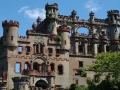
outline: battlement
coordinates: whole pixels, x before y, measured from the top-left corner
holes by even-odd
[[[58,4],[57,3],[51,4],[51,5],[47,3],[45,6],[45,10],[52,8],[54,8],[58,10]]]
[[[108,13],[108,15],[115,14],[119,14],[119,11],[117,10],[110,10],[106,13]]]
[[[18,36],[18,41],[20,41],[29,42],[29,38],[28,38],[24,36]]]
[[[67,27],[67,25],[62,25],[58,27],[57,32],[62,32],[60,31],[65,32],[69,32],[70,34],[70,29],[71,28]]]
[[[2,27],[9,26],[14,26],[19,27],[19,23],[20,22],[11,20],[9,21],[6,20],[2,22]]]

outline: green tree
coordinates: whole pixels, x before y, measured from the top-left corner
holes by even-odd
[[[120,79],[120,52],[101,52],[103,53],[99,53],[95,58],[97,59],[95,64],[92,65],[88,68],[94,70],[97,74],[102,75],[111,75],[113,79],[118,80]]]

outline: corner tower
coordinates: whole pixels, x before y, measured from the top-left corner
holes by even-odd
[[[8,46],[17,46],[18,30],[19,24],[19,22],[10,20],[9,22],[6,20],[2,22],[3,32],[3,36],[4,40],[3,38],[4,42],[3,45]]]
[[[57,28],[58,36],[59,34],[62,38],[61,45],[61,51],[62,49],[65,53],[65,51],[69,51],[70,49],[70,37],[69,36],[70,32],[70,28],[68,27],[66,26],[68,25],[61,25],[63,26],[59,26],[58,30]]]
[[[45,7],[46,12],[46,16],[48,16],[48,15],[52,17],[52,18],[56,18],[57,20],[58,16],[58,4],[55,3],[50,5],[50,4],[47,3]]]

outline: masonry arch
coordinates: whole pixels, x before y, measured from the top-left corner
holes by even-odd
[[[37,59],[43,60],[45,64],[47,61],[48,60],[44,57],[40,56],[35,56],[31,61],[31,63],[35,61]]]
[[[36,87],[42,87],[42,89],[47,89],[49,86],[47,82],[43,80],[38,80],[35,84]]]

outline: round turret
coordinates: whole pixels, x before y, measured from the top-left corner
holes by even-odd
[[[41,24],[42,21],[40,17],[38,15],[37,21],[36,19],[37,25]]]
[[[35,23],[33,23],[32,26],[33,30],[37,29],[35,28],[37,27]]]
[[[70,28],[66,26],[68,25],[61,25],[63,26],[59,26],[59,29],[58,27],[57,32],[69,32],[70,34]]]
[[[64,49],[69,50],[70,48],[70,41],[69,36],[70,32],[70,28],[65,25],[61,25],[63,26],[59,26],[58,30],[57,28],[58,35],[60,35],[62,39],[61,44],[61,49]]]
[[[89,19],[91,23],[94,22],[94,13],[91,11],[89,15],[91,17]]]
[[[71,13],[71,15],[74,21],[75,19],[76,21],[76,15],[77,13],[74,9]]]
[[[119,16],[119,11],[117,10],[110,10],[106,13],[108,13],[109,23],[116,23]]]
[[[2,22],[3,32],[3,36],[4,40],[3,38],[4,42],[3,44],[7,46],[17,46],[18,30],[19,24],[19,22],[10,20],[10,21],[9,21],[6,20]]]

